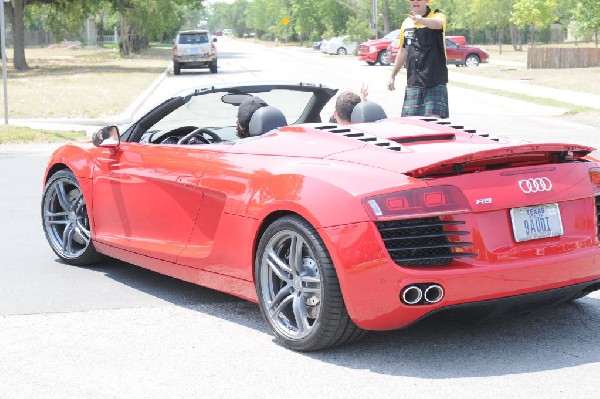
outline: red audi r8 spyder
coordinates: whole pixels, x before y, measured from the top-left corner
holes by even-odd
[[[165,101],[120,134],[115,125],[101,129],[90,143],[65,144],[52,155],[45,174],[41,209],[44,231],[52,249],[65,264],[91,265],[107,256],[257,302],[269,327],[285,346],[300,351],[316,350],[355,341],[369,330],[399,329],[435,313],[478,318],[524,312],[538,307],[574,300],[600,288],[600,164],[589,155],[593,148],[566,143],[530,143],[485,135],[442,120],[422,118],[386,118],[385,111],[372,102],[362,102],[354,109],[351,125],[329,124],[323,110],[337,91],[317,84],[267,83],[250,85],[216,86],[194,89]],[[269,105],[256,110],[250,121],[250,137],[238,139],[235,131],[237,107],[248,95],[256,95]]]

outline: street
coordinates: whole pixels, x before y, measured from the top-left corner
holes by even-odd
[[[296,353],[277,344],[263,321],[258,305],[117,261],[107,261],[91,269],[60,264],[44,238],[40,217],[43,171],[54,145],[34,145],[0,147],[0,220],[0,398],[222,397],[266,398],[270,397],[363,398],[367,397],[400,398],[566,398],[595,397],[600,387],[600,292],[596,292],[578,301],[516,317],[509,317],[474,325],[431,318],[400,331],[372,332],[359,343],[316,353]],[[220,39],[219,73],[211,74],[206,70],[183,70],[179,77],[170,72],[136,111],[136,117],[184,87],[233,82],[288,80],[320,83],[343,90],[359,90],[363,82],[369,86],[370,99],[382,105],[390,116],[399,116],[403,97],[405,74],[399,74],[395,93],[385,90],[391,67],[370,67],[352,57],[327,56],[310,49],[267,48],[251,43]],[[561,110],[466,89],[449,86],[451,120],[495,134],[533,140],[569,141],[600,147],[598,128],[560,120]]]

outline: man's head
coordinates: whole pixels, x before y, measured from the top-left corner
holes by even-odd
[[[340,94],[337,99],[335,107],[334,116],[338,124],[346,124],[350,123],[351,119],[352,112],[357,104],[361,102],[360,96],[355,93],[351,91],[347,91]]]
[[[238,137],[242,138],[249,137],[249,127],[250,121],[254,112],[260,108],[269,105],[258,97],[250,96],[243,101],[238,107],[237,124],[237,133]]]
[[[422,15],[423,13],[426,9],[427,5],[430,1],[431,0],[408,0],[409,3],[411,8],[411,11],[416,13],[417,14]]]

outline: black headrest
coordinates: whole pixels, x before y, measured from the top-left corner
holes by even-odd
[[[252,115],[249,126],[249,132],[250,136],[258,136],[277,128],[287,125],[287,121],[283,113],[277,108],[270,106],[266,106],[258,109]]]
[[[374,122],[382,119],[386,119],[387,117],[386,113],[380,105],[370,101],[364,101],[359,103],[355,106],[351,115],[351,122],[353,123]]]

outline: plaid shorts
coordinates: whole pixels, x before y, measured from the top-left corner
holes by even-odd
[[[442,85],[427,87],[406,87],[405,92],[404,103],[401,116],[425,116],[436,115],[442,118],[449,118],[448,95],[446,84]]]

